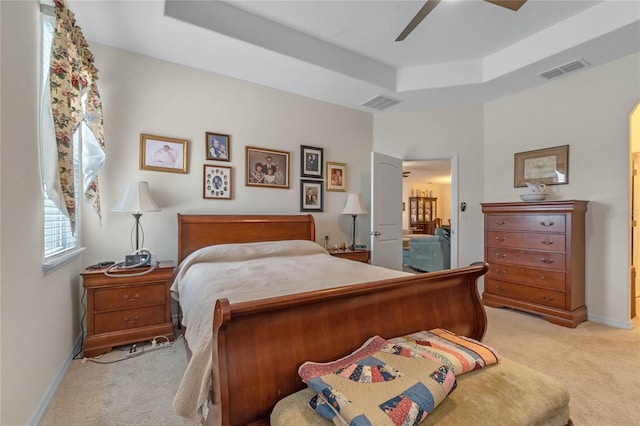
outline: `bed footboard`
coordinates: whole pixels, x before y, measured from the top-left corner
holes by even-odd
[[[477,279],[488,271],[487,264],[481,263],[467,267],[325,290],[232,304],[226,299],[218,300],[215,306],[213,332],[213,408],[224,425],[268,424],[270,412],[278,400],[305,387],[297,373],[298,366],[309,360],[324,362],[340,358],[357,348],[368,338],[375,335],[388,338],[404,335],[412,332],[439,327],[479,340],[483,338],[486,328],[486,315],[477,290]]]

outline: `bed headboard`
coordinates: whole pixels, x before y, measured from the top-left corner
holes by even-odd
[[[207,246],[219,244],[285,240],[293,239],[315,241],[315,223],[312,215],[217,215],[195,214],[178,214],[178,262],[180,263],[183,259],[196,250]]]

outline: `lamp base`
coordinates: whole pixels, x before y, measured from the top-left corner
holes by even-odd
[[[355,244],[356,226],[356,216],[358,215],[352,215],[353,219],[352,226],[352,242],[350,246],[348,247],[350,250],[354,250]]]

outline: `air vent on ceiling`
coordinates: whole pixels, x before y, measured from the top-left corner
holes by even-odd
[[[379,94],[378,95],[363,103],[360,105],[370,108],[381,111],[401,102],[401,101]]]
[[[587,61],[581,58],[582,59],[576,60],[571,62],[544,72],[538,75],[546,79],[550,79],[582,68],[586,67],[590,65]]]

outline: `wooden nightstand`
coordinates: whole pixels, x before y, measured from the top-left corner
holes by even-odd
[[[369,263],[370,257],[370,250],[351,250],[347,249],[343,250],[339,249],[328,250],[331,255],[334,256],[351,260],[365,263]]]
[[[128,275],[145,270],[147,268],[138,268],[112,273],[120,276],[105,276],[102,270],[86,270],[82,273],[83,285],[87,293],[87,335],[85,339],[83,349],[85,357],[93,357],[110,351],[113,347],[152,339],[157,336],[165,336],[172,340],[174,339],[171,311],[170,287],[173,279],[174,261],[162,261],[158,267],[150,273],[136,276]]]

